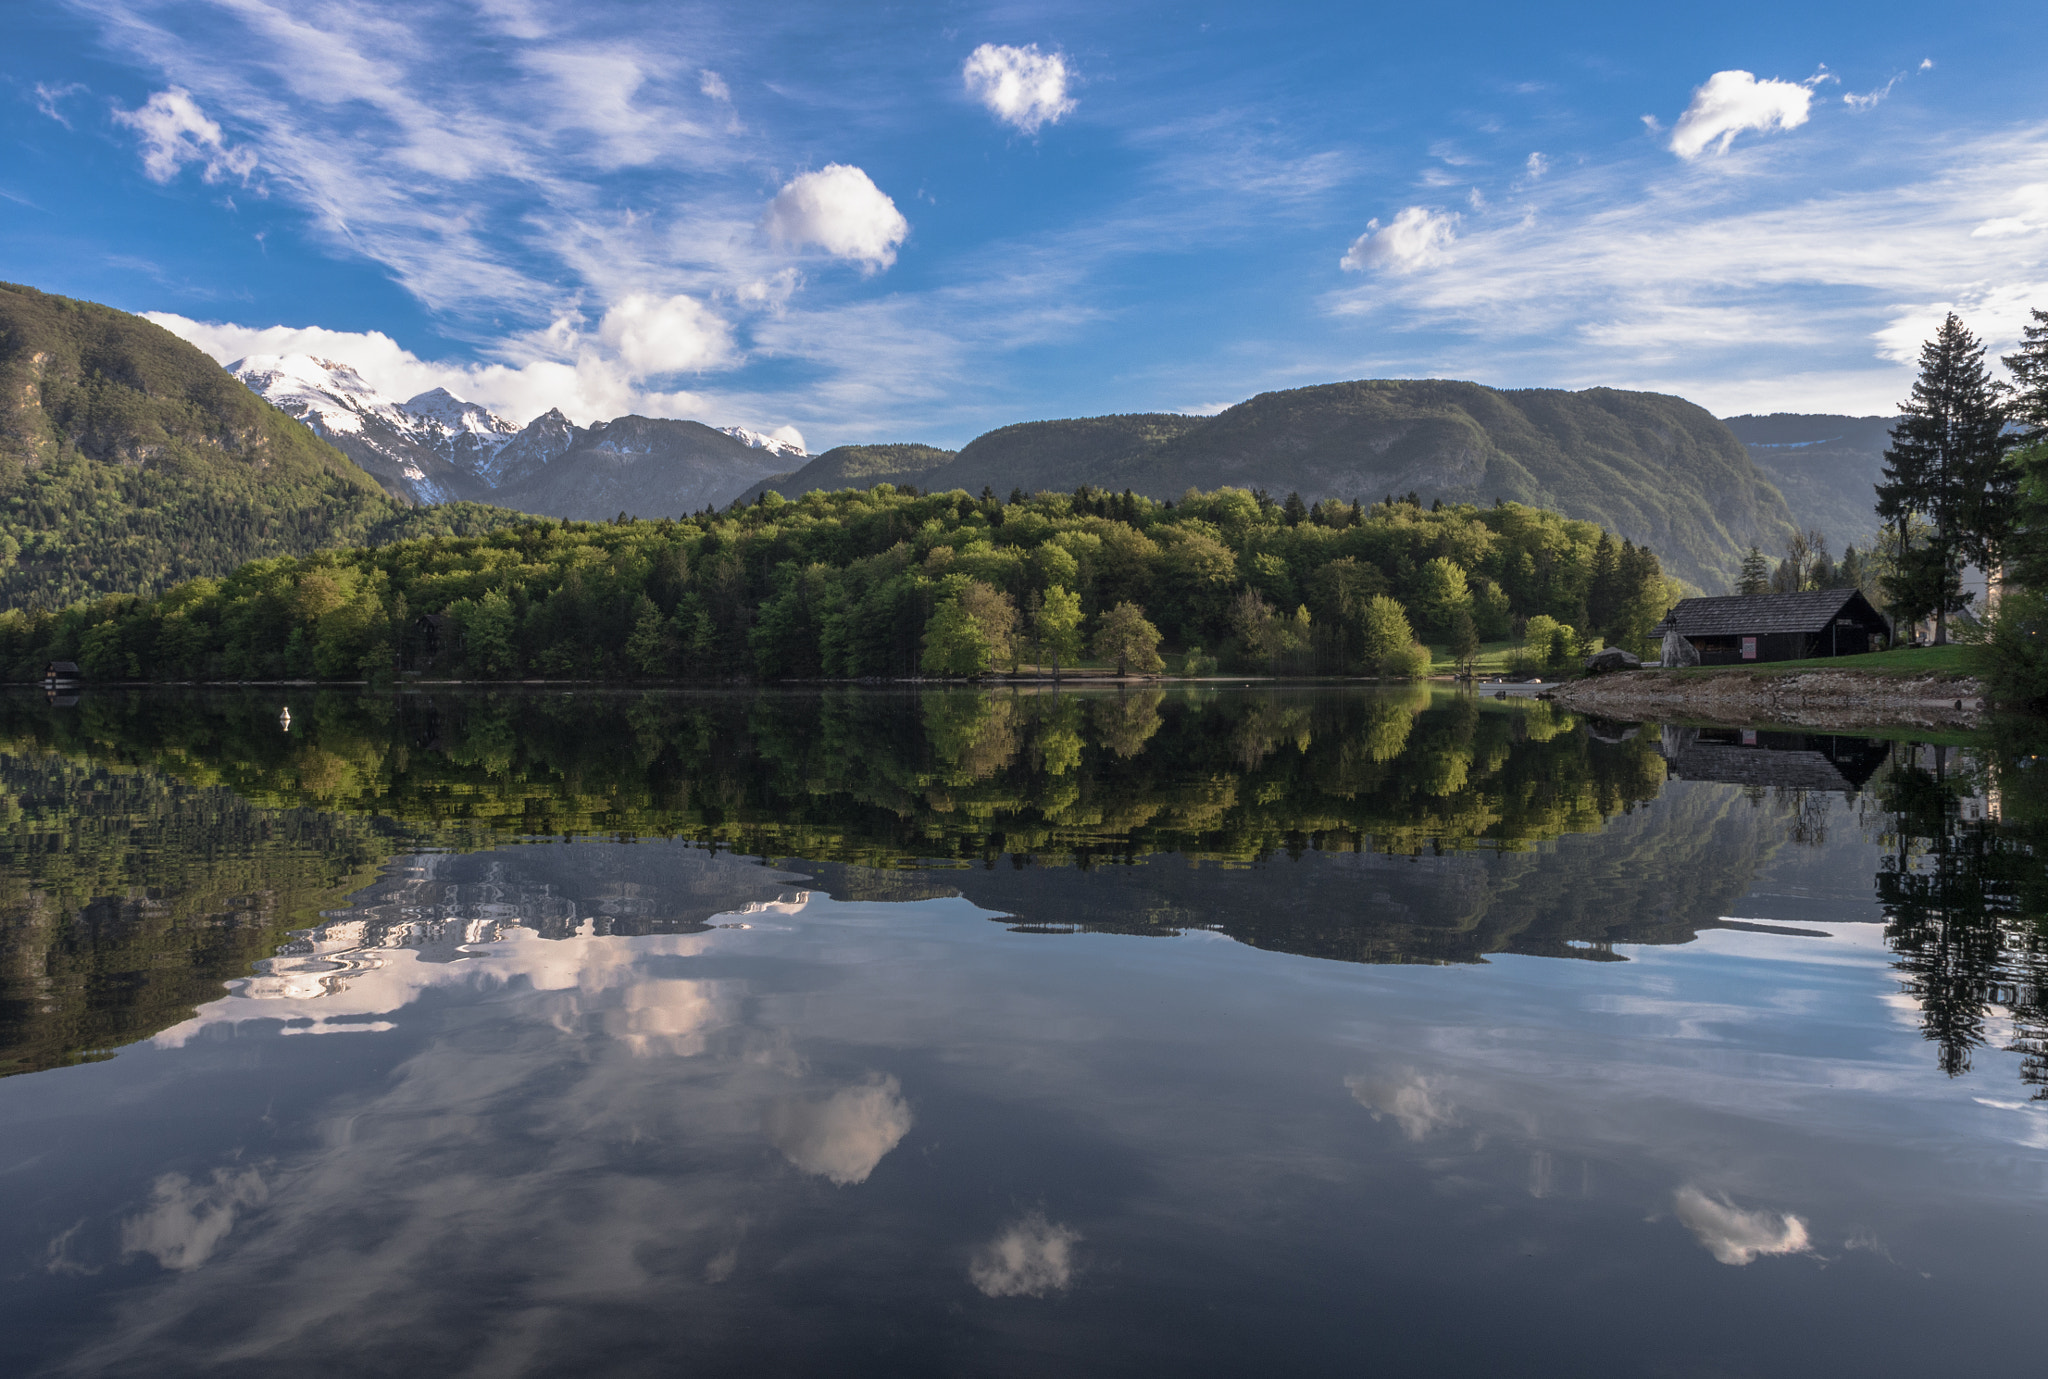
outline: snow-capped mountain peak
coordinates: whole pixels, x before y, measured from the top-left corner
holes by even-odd
[[[482,438],[497,438],[500,443],[516,434],[520,428],[478,404],[457,399],[444,388],[438,387],[413,397],[401,404],[402,410],[414,416],[438,422],[450,430],[467,432]]]
[[[349,364],[303,354],[250,356],[228,365],[228,371],[273,405],[304,422],[339,447],[396,496],[432,503],[485,495],[491,485],[485,470],[490,459],[520,430],[517,426],[438,387],[400,404],[377,391]]]
[[[764,434],[742,426],[716,428],[749,446],[778,455],[799,458],[809,458],[801,437],[790,427],[779,428],[776,434]]]

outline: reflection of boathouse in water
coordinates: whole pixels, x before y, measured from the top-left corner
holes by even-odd
[[[1849,793],[1859,792],[1889,756],[1891,743],[1881,740],[1786,731],[1666,726],[1662,729],[1659,750],[1669,764],[1672,776],[1689,781],[1706,781],[1749,786],[1787,787]]]

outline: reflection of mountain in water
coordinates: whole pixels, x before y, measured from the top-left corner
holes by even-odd
[[[1681,942],[1716,923],[1780,847],[1824,841],[1835,799],[1873,779],[1885,744],[1793,734],[1585,727],[1546,703],[1480,701],[1427,690],[1151,690],[1105,693],[930,692],[296,695],[288,735],[269,694],[101,694],[60,709],[26,697],[0,701],[0,743],[15,809],[0,840],[7,964],[0,985],[0,1059],[40,1067],[161,1030],[340,902],[376,863],[405,856],[347,915],[279,955],[295,984],[348,968],[336,954],[406,951],[409,964],[453,963],[485,934],[556,940],[685,935],[808,876],[840,898],[903,899],[956,892],[1028,929],[1158,933],[1207,928],[1264,949],[1356,962],[1474,962],[1493,952],[1607,958],[1618,943]],[[646,850],[581,845],[581,838],[688,840]]]
[[[1785,812],[1776,802],[1756,803],[1727,792],[1682,786],[1613,820],[1599,833],[1569,835],[1538,850],[1408,854],[1326,851],[1278,854],[1248,866],[1203,865],[1178,856],[1153,857],[1136,866],[1019,869],[1000,859],[992,868],[930,874],[983,907],[1002,911],[1025,929],[1165,934],[1207,928],[1260,948],[1344,961],[1391,963],[1473,962],[1493,953],[1610,959],[1615,943],[1683,943],[1718,920],[1749,887],[1757,867],[1787,836]],[[819,872],[820,885],[838,895],[841,883],[829,867]]]

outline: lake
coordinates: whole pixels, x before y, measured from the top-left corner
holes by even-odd
[[[2019,739],[1933,741],[1588,721],[1541,703],[1405,690],[1253,686],[1052,693],[868,689],[654,693],[253,690],[0,696],[0,1268],[0,1373],[31,1375],[1083,1374],[1866,1375],[2032,1367],[2048,1334],[2037,1300],[2048,1235],[2048,879],[2039,860],[2048,771]]]

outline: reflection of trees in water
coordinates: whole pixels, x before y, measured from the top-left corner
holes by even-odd
[[[2048,1087],[2048,950],[2041,925],[2041,867],[2025,808],[2001,820],[1993,808],[1965,818],[1965,801],[1990,797],[1988,783],[1997,772],[1996,760],[1980,761],[1940,746],[1902,748],[1879,783],[1879,799],[1886,816],[1885,853],[1875,884],[1903,988],[1920,1005],[1922,1033],[1937,1045],[1939,1066],[1952,1077],[1970,1071],[1975,1053],[2000,1038],[1996,1026],[2009,1022],[2012,1034],[2002,1046],[2022,1056],[2021,1077],[2028,1083]],[[2023,804],[2008,791],[2007,804]]]

